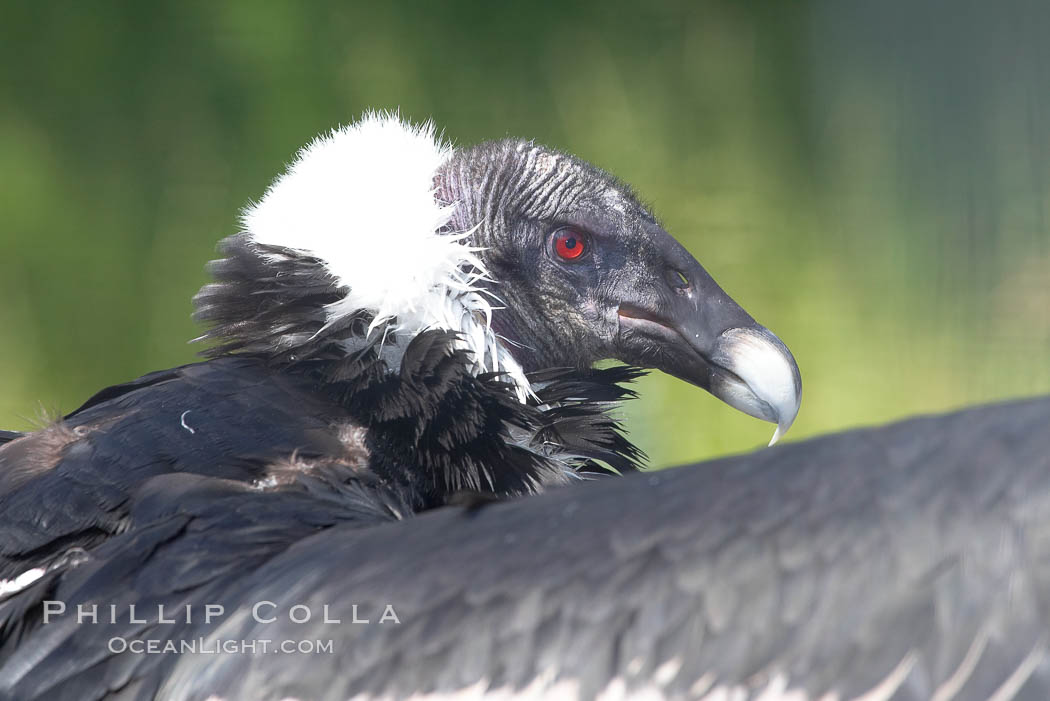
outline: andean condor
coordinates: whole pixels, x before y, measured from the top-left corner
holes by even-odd
[[[774,442],[791,426],[800,406],[799,370],[786,346],[736,304],[621,182],[581,160],[525,140],[502,140],[456,151],[436,136],[431,126],[415,127],[389,115],[370,115],[309,144],[259,201],[245,210],[242,232],[223,241],[211,283],[196,296],[196,317],[207,325],[208,361],[151,374],[99,392],[73,413],[33,433],[0,435],[0,615],[0,689],[14,689],[50,651],[38,645],[43,601],[127,547],[146,547],[157,562],[194,542],[194,578],[184,586],[194,597],[263,565],[296,540],[338,524],[374,527],[437,507],[531,494],[593,474],[633,471],[641,456],[606,411],[631,393],[620,385],[648,366],[692,382],[748,414],[776,423]],[[126,691],[110,665],[88,666],[86,674],[114,692]],[[121,554],[126,571],[105,576],[134,597],[138,567]],[[206,527],[191,514],[204,495],[222,517]],[[610,357],[630,365],[593,370],[595,362]],[[182,574],[171,559],[170,578]]]

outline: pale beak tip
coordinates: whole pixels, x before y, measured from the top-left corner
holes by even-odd
[[[794,416],[792,416],[790,421],[783,422],[779,422],[772,437],[769,442],[767,447],[771,447],[778,443],[783,436],[787,433],[793,423]]]
[[[763,327],[739,327],[723,332],[711,358],[717,365],[730,371],[730,375],[721,375],[712,385],[712,393],[730,405],[750,415],[776,424],[776,429],[768,445],[773,446],[785,435],[794,422],[801,405],[801,380],[797,364],[790,352],[780,339]]]
[[[784,406],[776,407],[776,429],[767,447],[771,447],[780,441],[792,426],[800,408],[800,396],[796,395],[793,402],[789,402]]]
[[[780,426],[778,425],[774,433],[767,446],[767,447],[771,447],[775,445],[781,437],[783,435]]]

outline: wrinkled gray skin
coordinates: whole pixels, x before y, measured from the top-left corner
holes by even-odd
[[[702,387],[743,412],[778,424],[775,440],[790,426],[800,406],[801,382],[797,366],[786,346],[731,299],[691,255],[667,233],[624,183],[582,160],[526,141],[502,140],[458,151],[437,177],[437,197],[458,204],[451,227],[458,232],[479,226],[471,242],[486,249],[480,254],[495,281],[492,291],[506,306],[494,315],[493,326],[508,342],[526,370],[557,366],[587,367],[605,358],[658,369]],[[587,249],[580,259],[565,261],[554,252],[553,234],[566,227],[584,233]]]

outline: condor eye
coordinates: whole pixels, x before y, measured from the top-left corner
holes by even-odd
[[[557,231],[554,235],[554,250],[559,257],[564,260],[575,260],[580,258],[585,252],[588,246],[588,241],[586,235],[579,231],[567,228]]]

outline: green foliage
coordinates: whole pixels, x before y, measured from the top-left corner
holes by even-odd
[[[730,293],[792,348],[804,375],[804,406],[789,439],[992,399],[1050,391],[1050,84],[1049,13],[1043,4],[867,3],[608,3],[266,3],[240,0],[228,2],[25,3],[4,9],[0,40],[0,426],[26,428],[40,407],[70,411],[96,389],[156,368],[193,361],[190,302],[218,239],[236,230],[238,208],[260,193],[296,149],[313,135],[370,108],[398,108],[411,119],[433,118],[460,144],[510,134],[529,136],[593,160],[630,182]],[[660,375],[643,381],[643,399],[627,409],[634,435],[659,466],[764,444],[772,428],[722,406],[699,390]]]

